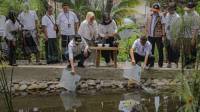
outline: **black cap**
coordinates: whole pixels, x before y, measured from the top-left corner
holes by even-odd
[[[195,7],[196,7],[196,6],[195,2],[191,1],[187,3],[186,7],[191,9]]]
[[[160,9],[160,4],[158,3],[154,3],[152,6],[152,8],[156,9]]]

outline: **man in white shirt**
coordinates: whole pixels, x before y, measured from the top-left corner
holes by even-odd
[[[77,33],[78,29],[79,21],[75,13],[71,11],[70,12],[69,5],[67,3],[63,3],[62,8],[63,8],[63,12],[60,13],[57,18],[56,22],[59,28],[60,33],[62,38],[62,51],[63,53],[66,49],[67,50],[68,45],[71,39],[73,39],[75,34]],[[63,60],[65,60],[64,58]]]
[[[57,29],[55,22],[55,20],[53,14],[53,7],[49,5],[48,8],[47,13],[44,17],[43,15],[42,22],[42,24],[45,37],[45,48],[46,54],[47,64],[54,64],[58,62],[59,60],[58,52],[57,41],[56,31]]]
[[[36,56],[36,63],[40,64],[39,55],[39,44],[37,30],[37,25],[38,17],[35,11],[33,11],[29,10],[29,8],[28,4],[25,4],[24,7],[24,11],[19,14],[18,18],[20,22],[23,26],[22,31],[23,29],[23,48],[25,55],[29,58],[29,62],[31,62],[31,55],[33,52]]]
[[[80,37],[82,36],[77,35],[73,38],[75,39],[72,39],[68,45],[68,55],[67,55],[70,62],[70,65],[72,66],[68,66],[72,68],[72,73],[76,72],[75,71],[74,62],[75,60],[79,60],[78,65],[78,67],[84,67],[84,61],[88,58],[90,54],[88,49],[89,47],[85,40],[83,40],[85,39]]]
[[[130,52],[131,60],[132,64],[138,64],[143,61],[144,61],[143,68],[149,67],[153,67],[154,65],[154,58],[151,52],[152,48],[152,46],[150,42],[146,40],[148,39],[144,36],[140,37],[139,39],[135,40],[133,44],[131,50],[130,48]]]

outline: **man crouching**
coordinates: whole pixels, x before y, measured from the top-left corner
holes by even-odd
[[[154,65],[154,58],[151,52],[152,48],[152,46],[150,42],[146,40],[148,39],[144,36],[141,36],[139,39],[135,40],[133,44],[131,50],[130,48],[130,52],[131,60],[132,64],[138,64],[142,62],[143,61],[144,61],[144,65],[141,67],[144,69],[148,69],[149,67],[153,67]]]
[[[84,67],[82,68],[86,67],[84,65],[84,61],[88,58],[90,54],[88,48],[89,48],[88,45],[84,39],[83,38],[82,39],[80,35],[76,35],[74,39],[72,39],[68,45],[68,49],[69,59],[71,70],[72,73],[75,73],[75,68],[74,63],[76,59],[78,62],[78,67]]]

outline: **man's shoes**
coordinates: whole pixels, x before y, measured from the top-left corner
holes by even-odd
[[[14,64],[8,64],[11,66],[18,66],[16,63]]]
[[[163,64],[158,64],[158,67],[161,68],[163,67]]]

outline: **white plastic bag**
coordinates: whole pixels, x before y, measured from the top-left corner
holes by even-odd
[[[78,75],[77,74],[73,75],[72,76],[71,72],[65,69],[64,69],[62,73],[61,79],[59,84],[60,86],[61,87],[62,87],[70,91],[75,91],[78,83],[79,82],[81,77]]]
[[[141,67],[138,65],[136,64],[134,67],[130,62],[126,62],[124,68],[123,77],[130,80],[134,80],[138,82],[140,82],[141,74]]]

